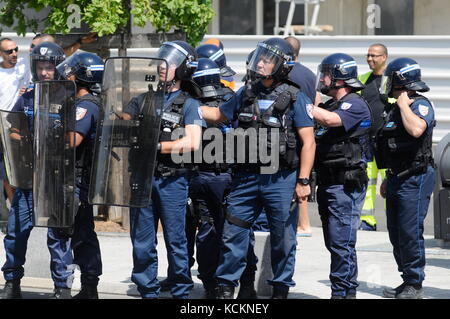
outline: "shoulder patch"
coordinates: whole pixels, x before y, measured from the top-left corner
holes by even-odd
[[[343,110],[347,110],[351,108],[350,107],[353,105],[351,103],[345,102],[343,103],[342,104],[340,108]]]
[[[87,109],[82,107],[77,107],[76,110],[76,121],[78,121],[84,118],[87,112]]]
[[[306,104],[306,110],[308,115],[312,120],[313,118],[313,104]]]
[[[418,109],[420,114],[423,116],[424,116],[428,115],[429,111],[429,107],[425,105],[421,104],[420,103]]]

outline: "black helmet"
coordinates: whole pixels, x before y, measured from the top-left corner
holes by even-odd
[[[388,64],[385,70],[384,75],[380,89],[380,94],[385,95],[392,96],[392,87],[397,86],[404,87],[405,89],[410,90],[421,92],[425,92],[429,91],[429,87],[421,80],[421,70],[419,64],[415,60],[408,58],[397,58]]]
[[[342,53],[336,53],[330,55],[323,59],[321,63],[318,68],[317,77],[317,87],[316,89],[324,94],[328,93],[330,89],[338,89],[346,86],[351,87],[356,90],[364,89],[362,88],[366,87],[358,80],[357,65],[356,61],[349,55]],[[320,81],[325,75],[329,75],[331,80],[331,84],[327,86]],[[345,84],[344,86],[336,86],[336,80],[343,80]]]
[[[202,96],[206,98],[211,97],[216,97],[218,94],[217,89],[221,87],[220,75],[220,71],[219,67],[217,63],[207,58],[200,58],[197,63],[198,63],[197,68],[192,77],[194,83],[200,88],[202,92]]]
[[[219,67],[221,72],[221,76],[224,77],[232,76],[236,74],[236,72],[232,70],[228,65],[227,67],[226,58],[224,52],[221,48],[213,44],[203,44],[196,48],[196,52],[199,58],[208,58],[217,63]]]
[[[91,91],[98,93],[102,80],[104,68],[104,63],[102,59],[94,53],[86,52],[76,52],[57,66],[57,71],[61,74],[63,78],[68,79],[71,75],[75,75],[76,80],[75,82],[79,85],[87,87]]]
[[[287,75],[291,70],[295,63],[292,58],[293,54],[293,48],[287,41],[281,38],[274,37],[258,43],[257,47],[254,52],[252,57],[247,66],[248,70],[252,71],[257,77],[264,78],[273,78],[276,80],[280,80],[287,77]],[[264,65],[273,64],[272,69],[261,67],[261,62]]]
[[[43,42],[38,45],[34,47],[30,55],[30,62],[33,81],[37,81],[39,80],[36,67],[37,66],[37,62],[44,61],[50,62],[55,67],[65,59],[64,50],[60,46],[55,43],[51,42]]]
[[[164,42],[158,52],[158,57],[167,61],[169,67],[172,65],[176,65],[175,80],[189,80],[195,68],[196,64],[194,61],[196,60],[196,54],[193,48],[187,42],[176,40],[178,41]]]

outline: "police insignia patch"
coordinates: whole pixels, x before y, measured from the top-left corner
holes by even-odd
[[[81,107],[77,107],[76,110],[76,121],[78,121],[84,118],[87,112],[87,109]]]
[[[424,105],[420,104],[418,108],[419,109],[419,113],[423,116],[424,116],[428,115],[429,111],[429,107]]]
[[[45,55],[47,53],[48,49],[47,47],[41,47],[40,49],[40,53],[41,55]]]
[[[313,105],[311,104],[306,104],[306,110],[308,115],[312,120],[313,118]]]
[[[347,110],[353,105],[350,103],[344,102],[343,104],[342,102],[341,109],[343,110]]]

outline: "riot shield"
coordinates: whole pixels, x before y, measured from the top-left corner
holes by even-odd
[[[154,173],[162,110],[164,102],[165,84],[165,79],[161,79],[158,71],[161,67],[167,69],[167,64],[165,60],[153,58],[123,57],[106,59],[102,87],[102,101],[103,105],[102,118],[98,123],[89,193],[89,203],[96,205],[135,207],[144,207],[150,204],[152,178]]]
[[[52,227],[69,227],[73,225],[78,203],[75,198],[75,136],[74,132],[76,115],[75,104],[76,87],[73,81],[45,81],[36,83],[35,88],[34,131],[34,147],[35,153],[33,167],[33,194],[34,220],[35,226]]]
[[[9,182],[13,187],[17,187],[23,189],[32,189],[33,169],[33,154],[32,135],[30,129],[30,121],[24,112],[11,112],[2,110],[0,113],[0,123],[2,140],[4,152],[4,162]]]

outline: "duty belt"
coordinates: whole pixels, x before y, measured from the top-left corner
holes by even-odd
[[[172,176],[180,176],[191,172],[195,169],[191,168],[190,168],[170,167],[159,164],[156,169],[155,176],[169,177]]]
[[[426,172],[429,166],[434,167],[435,167],[435,165],[433,159],[429,161],[416,165],[413,164],[410,168],[405,169],[399,168],[388,168],[387,171],[388,174],[395,176],[398,178],[407,178],[414,175],[423,174]]]

